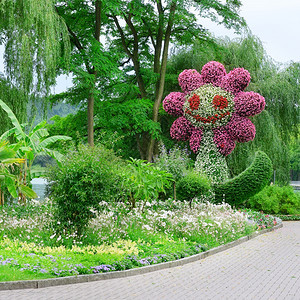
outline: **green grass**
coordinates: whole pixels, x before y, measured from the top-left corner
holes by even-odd
[[[22,271],[18,271],[16,268],[9,266],[0,266],[0,282],[12,281],[27,280],[34,280],[51,278],[58,277],[56,276],[52,276],[48,274],[43,274],[30,271],[26,270]]]

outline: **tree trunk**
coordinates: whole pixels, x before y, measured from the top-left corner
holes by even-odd
[[[88,110],[87,114],[88,124],[88,144],[92,147],[94,147],[94,95],[92,90],[88,98]]]
[[[164,45],[162,59],[161,63],[160,76],[156,91],[155,100],[153,108],[153,120],[154,122],[158,122],[158,114],[160,103],[161,105],[164,89],[165,79],[167,62],[170,39],[173,24],[174,20],[174,15],[176,8],[176,1],[173,1],[171,5],[170,12],[167,29],[166,29]],[[148,146],[147,157],[148,162],[152,162],[155,143],[155,140],[152,136]]]

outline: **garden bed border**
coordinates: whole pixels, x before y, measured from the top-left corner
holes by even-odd
[[[179,266],[199,260],[203,259],[207,257],[226,250],[245,242],[258,236],[275,230],[283,227],[283,223],[276,226],[252,233],[251,235],[245,236],[239,239],[224,245],[222,245],[204,252],[184,258],[178,260],[161,263],[153,265],[143,266],[143,267],[126,270],[103,273],[73,276],[36,280],[10,281],[4,282],[0,282],[0,290],[34,289],[41,288],[71,284],[89,282],[110,279],[120,278],[143,274],[155,271]]]

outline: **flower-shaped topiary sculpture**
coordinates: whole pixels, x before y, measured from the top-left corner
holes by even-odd
[[[195,70],[185,70],[178,76],[179,84],[183,92],[172,92],[163,100],[163,106],[166,112],[175,116],[179,116],[171,126],[170,132],[172,139],[189,141],[191,149],[197,154],[196,165],[196,170],[204,172],[211,178],[213,182],[222,182],[228,178],[228,172],[225,157],[233,151],[236,142],[246,142],[254,139],[255,135],[255,127],[248,117],[259,113],[265,108],[265,100],[260,94],[253,92],[244,92],[250,81],[250,75],[248,71],[242,68],[237,68],[227,73],[224,67],[220,62],[212,61],[204,65],[200,74]]]

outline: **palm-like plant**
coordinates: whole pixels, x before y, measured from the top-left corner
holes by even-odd
[[[12,149],[7,146],[7,142],[3,141],[0,141],[0,205],[4,205],[4,191],[6,187],[8,191],[12,196],[12,197],[17,198],[19,194],[21,194],[29,198],[36,198],[37,196],[35,192],[27,186],[21,183],[18,176],[12,173],[13,167],[20,165],[24,163],[24,159],[18,158],[16,152]]]
[[[14,136],[15,143],[10,144],[9,148],[16,152],[17,157],[24,159],[24,163],[20,166],[20,179],[25,186],[33,179],[44,175],[44,170],[38,170],[32,171],[32,165],[36,156],[42,153],[46,153],[53,158],[59,163],[64,157],[61,153],[55,150],[47,148],[52,144],[58,141],[71,140],[71,138],[67,136],[58,135],[49,137],[49,133],[45,127],[46,121],[42,121],[33,128],[29,130],[29,134],[25,132],[25,124],[20,124],[14,113],[12,111],[1,99],[0,101],[0,105],[7,114],[11,121],[14,127],[2,134],[0,141],[6,141],[9,137]]]

